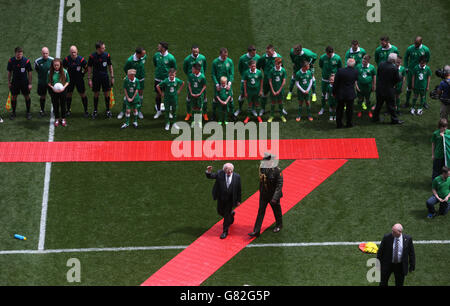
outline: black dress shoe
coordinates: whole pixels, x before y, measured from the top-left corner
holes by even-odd
[[[229,232],[225,231],[221,234],[220,239],[225,239],[227,237],[228,233]]]
[[[256,238],[260,236],[260,233],[258,232],[252,232],[248,234],[250,237],[256,237]]]
[[[281,231],[282,227],[283,226],[276,226],[273,230],[274,233],[277,233]]]
[[[353,126],[353,124],[349,124],[345,125],[345,128],[352,128]]]

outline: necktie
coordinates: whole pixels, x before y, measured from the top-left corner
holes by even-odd
[[[227,179],[226,184],[227,182],[227,188],[229,188],[230,184],[230,177],[231,176],[227,175]]]
[[[399,262],[398,253],[399,243],[399,239],[397,238],[395,238],[394,252],[394,263],[398,263]]]

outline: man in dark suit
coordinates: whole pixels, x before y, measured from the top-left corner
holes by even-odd
[[[276,221],[275,227],[272,232],[277,233],[282,229],[282,212],[280,202],[280,200],[283,195],[282,191],[283,183],[283,177],[281,169],[275,165],[275,156],[271,154],[266,153],[259,169],[260,185],[259,189],[260,193],[259,200],[259,207],[256,221],[255,223],[253,232],[247,234],[251,237],[259,237],[261,228],[265,214],[266,209],[268,204],[270,204],[272,208]]]
[[[345,106],[346,110],[346,127],[349,128],[353,127],[353,108],[354,100],[356,97],[355,87],[358,79],[358,73],[356,69],[354,69],[355,63],[354,59],[350,58],[347,62],[347,68],[341,68],[336,72],[333,88],[333,96],[335,96],[337,100],[336,120],[337,128],[343,128],[342,119]]]
[[[402,124],[403,122],[397,116],[395,109],[395,99],[396,91],[395,87],[402,79],[399,73],[397,66],[395,65],[397,58],[397,54],[391,53],[388,58],[388,61],[382,63],[378,66],[377,75],[376,98],[377,101],[376,106],[374,113],[373,120],[375,122],[379,122],[380,118],[379,117],[382,106],[386,102],[388,111],[391,116],[391,124]]]
[[[228,236],[228,230],[231,224],[233,224],[235,212],[234,213],[233,208],[240,205],[241,201],[241,182],[239,174],[234,172],[234,167],[231,163],[224,164],[223,170],[213,173],[212,170],[212,166],[208,166],[206,172],[206,177],[209,179],[215,179],[215,183],[212,192],[214,200],[217,200],[217,210],[220,216],[224,217],[223,228],[223,232],[219,238],[224,239]]]
[[[380,286],[388,286],[388,281],[392,272],[394,273],[396,286],[403,286],[405,276],[410,272],[415,271],[415,255],[413,241],[411,236],[402,233],[403,229],[401,224],[395,224],[392,229],[392,233],[384,235],[377,253],[377,258],[381,265],[381,279]]]

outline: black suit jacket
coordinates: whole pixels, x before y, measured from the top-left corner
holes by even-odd
[[[399,73],[398,68],[392,63],[388,62],[384,62],[379,65],[377,72],[377,86],[376,91],[377,95],[382,96],[395,96],[395,85],[401,81],[401,77]]]
[[[385,271],[389,268],[393,258],[393,249],[394,237],[392,233],[384,235],[377,253],[377,258],[381,264],[381,272]],[[411,271],[415,270],[415,254],[412,237],[403,233],[403,246],[402,259],[403,274],[407,275],[409,270],[408,267],[410,267]]]
[[[358,73],[356,69],[348,67],[344,68],[340,68],[336,74],[334,83],[333,88],[333,94],[338,101],[347,100],[354,100],[356,97],[355,87],[355,83],[358,79]]]
[[[228,192],[226,184],[225,172],[222,170],[220,170],[216,172],[210,172],[212,173],[205,172],[207,178],[216,180],[212,190],[213,200],[219,200],[219,202],[227,200],[227,194]],[[241,203],[241,184],[240,175],[234,171],[230,187],[232,194],[232,206],[236,206],[238,202]]]

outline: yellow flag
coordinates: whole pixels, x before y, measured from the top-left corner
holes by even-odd
[[[112,108],[115,104],[115,99],[113,91],[113,88],[111,88],[110,91],[110,100],[109,107]]]
[[[11,94],[9,91],[9,93],[5,107],[7,111],[10,111],[11,109]]]

